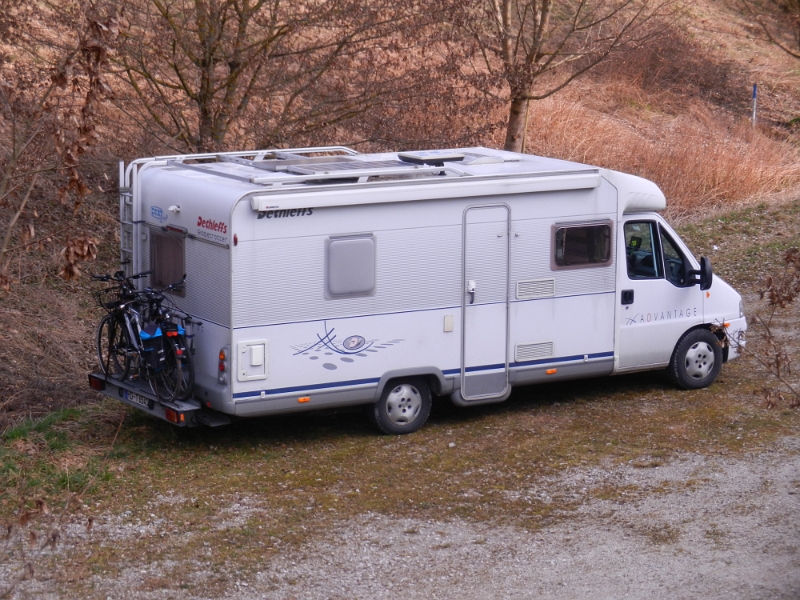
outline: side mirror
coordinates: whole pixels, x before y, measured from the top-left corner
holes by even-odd
[[[700,262],[700,270],[689,270],[689,276],[696,277],[688,282],[692,285],[699,283],[700,289],[704,291],[709,289],[711,287],[713,280],[713,273],[711,264],[709,259],[705,257],[701,257]]]

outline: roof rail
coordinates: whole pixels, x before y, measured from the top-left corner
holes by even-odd
[[[279,154],[294,154],[298,155],[329,152],[327,153],[338,152],[351,156],[356,156],[361,153],[348,147],[344,146],[321,146],[319,147],[310,147],[283,149],[265,149],[245,151],[217,152],[190,154],[164,155],[146,159],[139,159],[133,162],[154,160],[159,161],[170,160],[175,161],[198,160],[204,160],[211,159],[222,160],[222,157],[243,157],[254,156],[258,160],[263,160],[265,156]]]
[[[366,161],[354,157],[360,154],[349,148],[341,146],[301,148],[283,150],[265,150],[253,152],[239,152],[178,156],[166,159],[166,164],[171,167],[189,170],[248,183],[279,189],[285,185],[299,185],[309,183],[367,182],[371,177],[404,177],[449,175],[459,177],[467,176],[466,172],[451,165],[416,164],[400,160]],[[220,163],[234,164],[274,173],[264,176],[215,168]],[[345,156],[303,156],[323,152],[342,152]],[[188,162],[198,160],[210,162]]]
[[[349,180],[357,179],[359,183],[365,182],[371,177],[381,177],[419,175],[438,175],[447,173],[460,177],[468,175],[464,171],[450,166],[437,167],[409,165],[405,166],[375,167],[369,167],[370,163],[364,162],[365,167],[344,170],[326,171],[321,172],[295,168],[290,169],[291,175],[281,175],[269,177],[250,177],[250,183],[265,185],[275,188],[281,187],[285,184],[296,184],[310,182],[324,182],[344,179]]]

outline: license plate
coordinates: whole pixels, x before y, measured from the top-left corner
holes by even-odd
[[[150,400],[145,397],[133,392],[126,391],[125,394],[126,399],[144,407],[150,408]]]

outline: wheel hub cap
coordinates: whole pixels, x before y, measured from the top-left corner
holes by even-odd
[[[419,392],[414,386],[408,384],[404,384],[394,388],[389,395],[386,402],[387,414],[390,421],[397,425],[405,425],[413,421],[419,413],[422,405],[422,398]]]
[[[698,342],[691,346],[686,355],[685,366],[687,374],[694,379],[703,379],[711,372],[714,367],[715,361],[713,348],[707,342]]]

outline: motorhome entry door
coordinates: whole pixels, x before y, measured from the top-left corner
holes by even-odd
[[[461,394],[465,400],[481,400],[503,396],[508,393],[509,279],[510,232],[510,209],[506,204],[468,207],[463,216],[462,263],[462,312]]]

